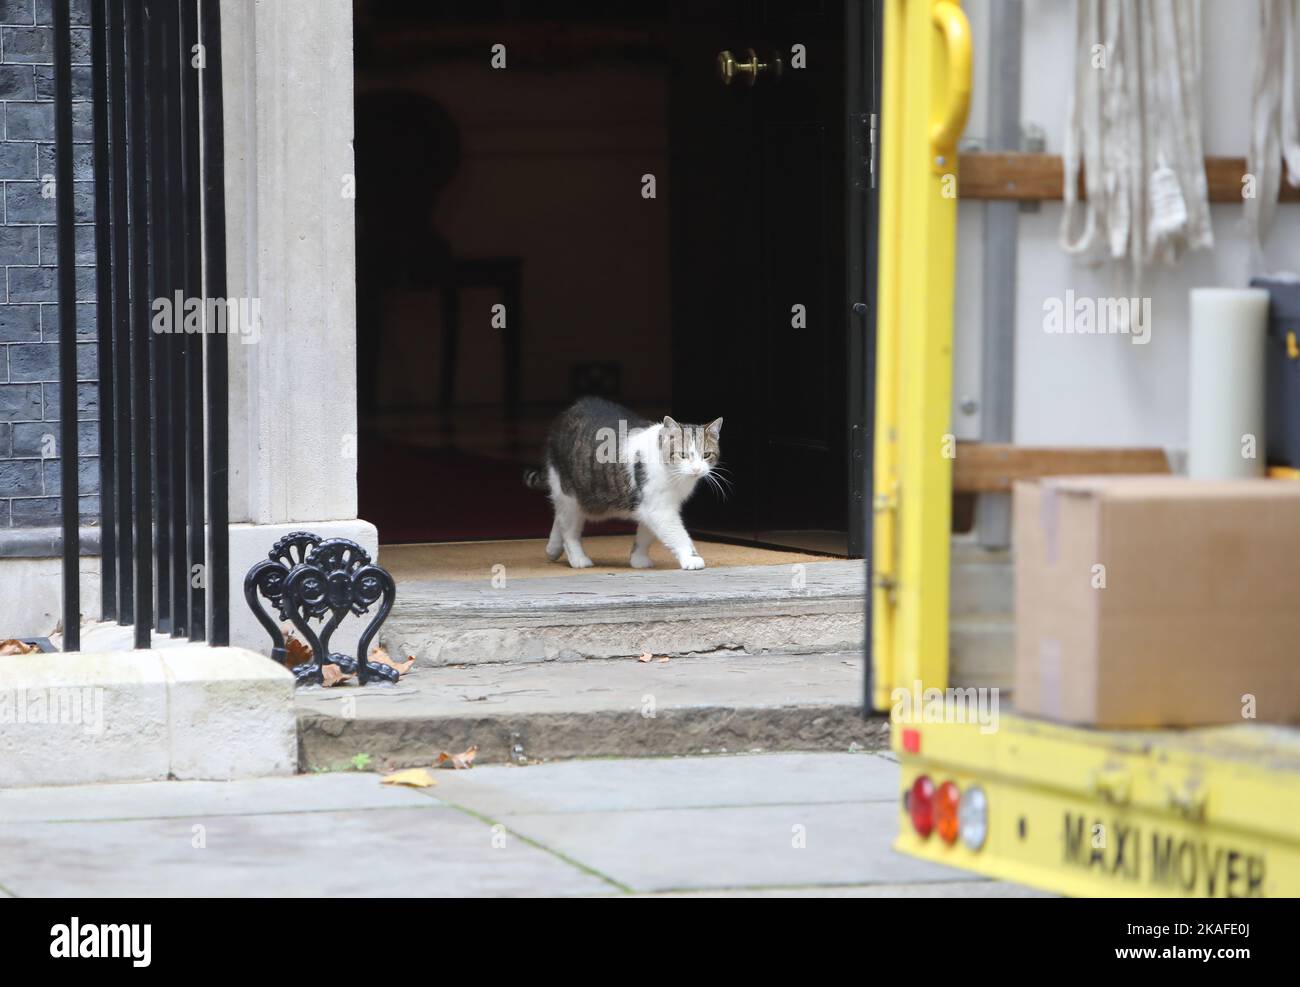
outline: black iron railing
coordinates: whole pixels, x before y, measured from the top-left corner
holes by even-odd
[[[102,534],[102,610],[104,618],[135,627],[135,646],[148,648],[152,630],[220,645],[229,643],[229,567],[227,487],[227,344],[225,323],[213,317],[226,294],[219,0],[91,0],[92,105]],[[80,649],[76,278],[74,245],[72,43],[70,0],[53,0],[58,261],[64,649]]]

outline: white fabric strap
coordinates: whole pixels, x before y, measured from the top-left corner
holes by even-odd
[[[1074,76],[1063,155],[1065,187],[1060,243],[1068,252],[1127,262],[1131,280],[1139,283],[1144,269],[1152,263],[1175,264],[1187,250],[1213,246],[1200,117],[1200,0],[1076,0],[1077,33]],[[1078,202],[1077,185],[1082,164],[1088,202]]]
[[[1252,88],[1250,144],[1247,155],[1247,173],[1255,179],[1254,195],[1243,200],[1243,219],[1254,257],[1253,267],[1259,272],[1267,268],[1262,249],[1275,217],[1285,160],[1288,184],[1300,186],[1300,129],[1295,96],[1295,48],[1297,18],[1295,0],[1257,0],[1258,45]]]

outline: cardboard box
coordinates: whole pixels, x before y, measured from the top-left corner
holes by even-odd
[[[1056,477],[1015,485],[1016,652],[1015,705],[1021,711],[1071,723],[1109,727],[1151,727],[1241,723],[1252,706],[1257,721],[1300,723],[1300,483],[1281,480],[1202,481],[1173,476]]]

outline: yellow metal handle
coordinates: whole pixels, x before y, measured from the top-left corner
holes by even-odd
[[[932,21],[943,37],[946,57],[946,73],[947,87],[940,117],[931,124],[930,136],[932,160],[937,168],[955,168],[956,144],[966,123],[970,105],[972,82],[972,46],[969,22],[959,4],[950,0],[937,0],[932,9]]]

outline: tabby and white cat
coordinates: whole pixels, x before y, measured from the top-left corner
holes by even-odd
[[[654,423],[617,404],[598,398],[582,398],[558,416],[548,434],[545,469],[525,471],[525,485],[549,493],[556,514],[545,554],[554,562],[564,552],[572,568],[586,568],[593,564],[582,548],[581,537],[585,521],[615,518],[637,521],[637,531],[629,562],[633,568],[651,568],[649,546],[656,537],[673,553],[682,569],[700,569],[705,566],[681,520],[681,508],[703,478],[720,487],[719,478],[711,475],[719,463],[722,417],[704,426],[680,424],[670,417]]]

